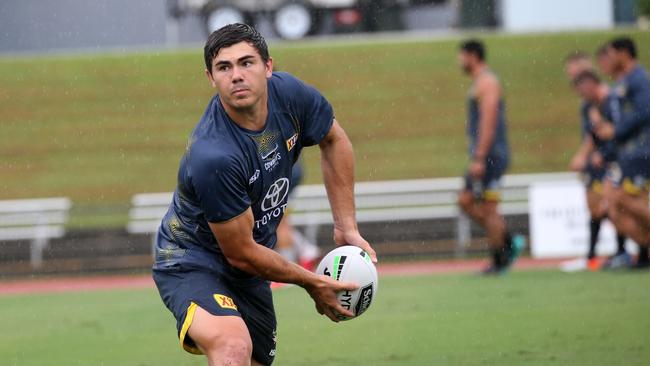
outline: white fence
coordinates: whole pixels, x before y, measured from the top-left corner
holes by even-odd
[[[65,233],[65,225],[68,219],[71,202],[68,198],[46,198],[42,199],[7,200],[0,202],[0,242],[23,240],[31,240],[30,257],[32,266],[36,268],[42,264],[42,254],[50,239],[62,237]]]
[[[437,178],[431,179],[360,182],[355,185],[355,195],[357,211],[357,219],[359,223],[377,222],[394,222],[414,220],[452,218],[456,220],[456,230],[457,250],[461,253],[471,239],[470,220],[460,212],[456,204],[457,194],[463,183],[462,178]],[[331,212],[324,185],[303,185],[298,187],[289,201],[292,224],[304,227],[306,237],[315,243],[319,226],[333,224]],[[528,190],[531,185],[538,182],[576,180],[578,175],[571,173],[545,173],[538,174],[506,175],[503,180],[501,212],[506,215],[528,214]],[[127,229],[130,233],[152,233],[156,231],[172,199],[172,193],[144,193],[133,196],[129,223]]]

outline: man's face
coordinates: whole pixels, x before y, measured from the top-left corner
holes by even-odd
[[[470,74],[476,62],[476,56],[473,54],[467,52],[461,51],[458,55],[458,61],[459,65],[465,74]]]
[[[606,54],[611,63],[611,69],[613,73],[618,73],[624,69],[624,56],[625,58],[624,52],[617,50],[611,46],[607,48],[607,52]]]
[[[581,73],[592,69],[591,61],[587,58],[581,58],[577,59],[568,61],[565,65],[565,71],[567,76],[570,81],[572,81]]]
[[[246,42],[241,42],[228,47],[222,48],[212,60],[212,69],[210,73],[206,68],[206,74],[211,83],[217,90],[222,102],[234,109],[247,109],[256,105],[267,91],[267,79],[271,77],[272,71],[272,59],[265,63],[255,48]]]
[[[596,103],[598,100],[598,88],[599,84],[593,80],[589,79],[585,79],[578,83],[575,87],[576,91],[581,97],[587,101]]]
[[[614,66],[613,61],[610,56],[608,51],[604,53],[597,56],[597,61],[598,67],[602,73],[609,76],[613,76],[614,72]]]

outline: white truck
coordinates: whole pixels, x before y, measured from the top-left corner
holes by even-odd
[[[206,31],[209,33],[225,25],[238,22],[254,25],[258,15],[269,16],[274,29],[277,35],[285,39],[299,39],[318,32],[322,24],[322,20],[328,16],[332,17],[336,29],[348,30],[353,29],[359,29],[374,30],[372,24],[377,22],[378,14],[383,13],[382,17],[389,13],[397,18],[401,7],[408,4],[410,0],[168,0],[169,13],[176,18],[189,13],[199,14],[204,21]]]

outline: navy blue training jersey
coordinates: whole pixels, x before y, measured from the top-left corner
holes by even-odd
[[[646,160],[650,159],[650,78],[641,65],[637,65],[634,69],[614,85],[614,92],[622,99],[622,113],[620,122],[616,124],[616,138],[619,148],[619,157],[622,159],[639,159]]]
[[[507,137],[505,111],[505,101],[501,95],[498,105],[496,130],[492,144],[487,154],[487,157],[507,161],[509,160],[509,147]],[[469,154],[473,158],[478,142],[479,134],[480,112],[480,108],[478,99],[475,94],[475,86],[472,86],[469,93],[468,102],[468,112],[466,130],[469,140]]]
[[[611,162],[616,160],[616,145],[613,140],[607,141],[602,140],[595,134],[592,123],[589,117],[589,110],[595,104],[588,102],[583,102],[581,107],[582,125],[582,130],[583,136],[587,135],[591,136],[594,143],[595,150],[601,153],[605,161]],[[604,101],[596,106],[604,120],[615,125],[619,122],[621,117],[620,108],[620,98],[611,92]]]
[[[154,270],[197,267],[214,269],[237,278],[246,278],[248,275],[230,266],[225,259],[208,224],[223,222],[236,217],[251,207],[254,217],[253,236],[256,242],[272,249],[276,242],[276,229],[286,208],[292,173],[292,167],[303,147],[318,144],[329,132],[334,119],[332,107],[318,91],[287,73],[275,72],[268,81],[268,115],[264,129],[260,131],[252,131],[239,127],[226,113],[217,94],[210,102],[203,116],[191,134],[186,151],[181,160],[178,175],[178,184],[168,211],[162,221],[158,234]]]

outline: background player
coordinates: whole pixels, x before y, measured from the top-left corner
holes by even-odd
[[[595,107],[609,123],[615,123],[620,113],[620,103],[618,97],[611,94],[608,85],[602,82],[596,73],[592,70],[584,70],[575,77],[573,81],[576,92],[584,99],[581,107],[582,127],[582,143],[579,150],[573,158],[570,165],[572,170],[582,172],[585,178],[587,204],[590,214],[590,239],[587,257],[587,267],[591,270],[596,270],[600,268],[600,264],[597,258],[595,249],[602,220],[606,217],[607,207],[604,199],[605,181],[606,172],[612,163],[616,161],[616,145],[611,141],[603,141],[594,134],[590,118],[590,110]],[[622,261],[619,265],[626,265],[630,262],[630,258],[625,249],[626,237],[618,232],[617,239],[617,253],[608,261],[610,266],[619,266],[618,262]]]
[[[567,76],[569,81],[572,83],[579,74],[585,71],[592,70],[594,69],[593,64],[590,57],[588,53],[580,50],[577,50],[570,53],[566,56],[564,64],[565,72]]]
[[[469,40],[460,45],[459,62],[464,72],[472,78],[473,83],[469,93],[467,131],[469,142],[470,163],[465,178],[465,187],[459,194],[458,206],[486,230],[493,261],[483,273],[490,274],[498,274],[508,269],[515,261],[524,245],[522,236],[513,237],[507,230],[505,222],[498,209],[500,179],[507,169],[509,162],[509,148],[506,134],[505,107],[500,84],[497,78],[485,62],[485,49],[481,41]]]
[[[319,312],[337,322],[336,313],[352,315],[337,303],[336,292],[356,285],[335,281],[325,276],[319,276],[285,260],[272,249],[276,241],[276,229],[286,208],[292,168],[303,147],[319,144],[323,175],[334,218],[334,239],[337,244],[352,244],[364,248],[376,262],[376,254],[359,233],[356,222],[353,189],[354,158],[350,141],[334,117],[332,107],[318,91],[286,73],[275,73],[264,38],[253,28],[242,24],[232,24],[213,32],[207,40],[204,51],[207,77],[217,92],[190,137],[186,152],[181,161],[173,200],[158,233],[154,279],[164,303],[175,316],[181,345],[189,352],[206,355],[209,365],[270,365],[275,357],[276,323],[269,281],[293,283],[303,287],[313,299]]]
[[[596,110],[592,111],[591,117],[596,135],[603,140],[614,140],[618,146],[618,162],[621,170],[616,180],[617,187],[610,196],[610,217],[618,229],[626,234],[640,245],[642,249],[636,266],[641,269],[650,267],[647,255],[647,248],[650,244],[650,209],[648,203],[648,190],[650,186],[650,79],[647,73],[637,61],[636,45],[633,40],[627,37],[621,37],[610,41],[607,51],[611,64],[612,76],[617,80],[613,91],[621,98],[622,108],[620,121],[614,125],[606,123]]]

